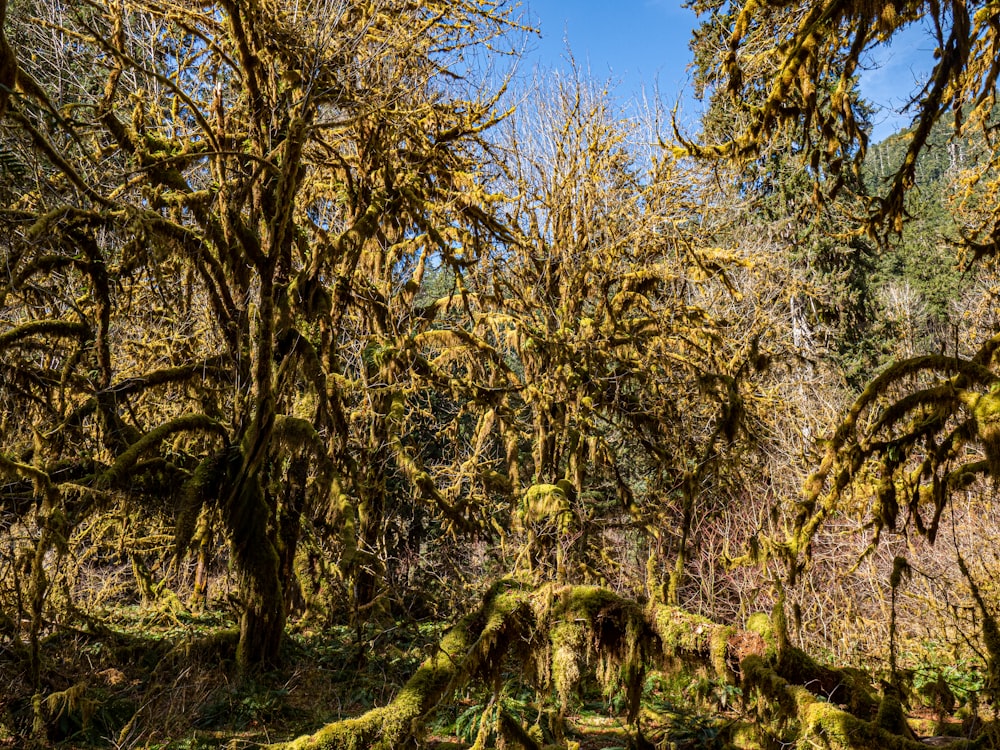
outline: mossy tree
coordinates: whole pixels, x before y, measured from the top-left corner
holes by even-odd
[[[796,346],[807,369],[831,356],[850,386],[858,391],[885,361],[892,348],[886,325],[880,318],[876,243],[853,232],[852,216],[862,211],[864,186],[854,174],[823,173],[808,142],[790,130],[772,133],[756,149],[733,161],[715,158],[714,148],[741,136],[767,98],[766,81],[780,70],[781,57],[762,52],[771,39],[793,31],[795,14],[775,21],[781,30],[760,27],[745,44],[754,54],[752,73],[737,101],[726,87],[725,71],[730,57],[729,32],[742,8],[732,3],[694,4],[703,17],[692,35],[694,94],[708,106],[695,136],[678,135],[682,143],[707,157],[719,180],[731,186],[729,201],[741,206],[746,224],[769,236],[794,269],[795,280],[786,301],[796,332]],[[842,89],[861,130],[869,128],[870,110],[861,98],[856,77],[843,82],[836,74],[816,74],[811,97],[820,118],[829,118],[835,92]]]
[[[363,480],[348,442],[351,416],[346,405],[366,382],[350,369],[346,319],[360,310],[372,324],[358,335],[388,338],[389,302],[412,303],[427,258],[469,263],[495,230],[481,182],[481,134],[497,119],[496,96],[452,77],[473,72],[461,52],[512,31],[511,9],[491,3],[251,3],[202,6],[95,3],[79,10],[17,4],[8,20],[18,44],[37,48],[38,55],[18,55],[27,81],[33,64],[50,65],[70,39],[88,73],[73,81],[38,70],[35,78],[64,84],[10,96],[5,135],[32,168],[2,215],[8,240],[3,349],[5,432],[5,473],[45,477],[60,498],[84,497],[68,510],[71,525],[109,493],[173,504],[178,526],[177,554],[184,554],[204,510],[222,519],[241,581],[243,613],[238,659],[244,667],[274,660],[281,640],[300,522],[309,507],[341,504]]]
[[[570,68],[544,85],[505,124],[506,161],[518,200],[509,206],[513,234],[469,286],[482,308],[478,335],[510,353],[511,371],[504,381],[517,387],[495,407],[504,459],[498,463],[513,489],[519,520],[537,523],[540,498],[551,501],[552,525],[564,524],[575,580],[615,580],[627,564],[640,582],[648,569],[650,592],[677,601],[686,583],[687,566],[699,548],[696,530],[752,482],[747,466],[755,463],[772,393],[764,385],[767,365],[789,351],[784,329],[777,333],[771,293],[783,286],[783,272],[768,262],[760,246],[741,234],[733,213],[700,166],[656,152],[655,112],[645,124],[616,110],[611,93]]]
[[[868,144],[862,109],[850,92],[866,53],[919,21],[925,23],[936,47],[934,64],[908,109],[913,120],[897,161],[885,166],[881,180],[869,184],[870,195],[861,194],[862,208],[847,216],[852,234],[888,244],[905,228],[909,212],[925,208],[909,197],[919,178],[920,157],[942,140],[941,129],[952,131],[958,144],[975,133],[983,147],[981,158],[962,173],[952,205],[958,216],[954,241],[968,259],[996,255],[1000,215],[995,138],[998,62],[997,5],[984,2],[920,2],[873,3],[834,0],[817,3],[706,3],[699,8],[728,8],[725,50],[718,81],[741,116],[736,127],[724,140],[691,147],[700,154],[724,158],[738,166],[766,152],[777,137],[789,137],[800,145],[799,161],[816,184],[812,206],[823,210],[847,187],[860,185]],[[869,382],[827,442],[819,468],[807,483],[793,533],[778,548],[787,555],[793,575],[802,570],[813,535],[833,515],[843,510],[860,511],[873,527],[876,540],[881,532],[912,528],[934,540],[953,494],[1000,475],[996,434],[997,351],[1000,334],[988,330],[969,348],[957,347],[895,361]],[[994,616],[972,589],[984,625],[981,634],[990,671],[998,660]]]

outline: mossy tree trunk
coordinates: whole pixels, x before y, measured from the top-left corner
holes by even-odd
[[[227,522],[232,538],[233,559],[239,577],[240,595],[244,608],[240,623],[240,637],[237,649],[237,664],[241,673],[245,674],[257,667],[275,664],[278,658],[287,613],[280,571],[280,560],[274,536],[275,500],[262,488],[258,470],[250,473],[244,463],[227,504],[228,514]]]

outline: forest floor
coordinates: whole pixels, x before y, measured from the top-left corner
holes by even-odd
[[[148,748],[158,750],[192,750],[254,747],[315,731],[323,725],[388,703],[436,645],[441,635],[441,624],[425,622],[385,622],[360,628],[336,627],[292,630],[286,641],[281,667],[249,678],[237,679],[233,657],[237,633],[235,617],[222,611],[196,615],[122,606],[95,619],[80,616],[75,626],[58,626],[42,645],[41,689],[36,699],[28,679],[26,651],[20,647],[0,648],[0,748],[22,748],[28,744],[64,748]],[[436,712],[423,746],[443,750],[468,748],[500,708],[524,727],[535,726],[543,744],[563,738],[562,746],[584,750],[637,747],[634,728],[626,723],[623,696],[604,696],[594,683],[575,696],[560,733],[555,700],[539,713],[536,695],[512,674],[494,702],[484,688],[464,690]],[[721,748],[724,724],[739,720],[739,689],[695,672],[670,675],[652,672],[646,678],[640,724],[654,745],[694,750]],[[951,718],[942,723],[932,710],[915,711],[911,724],[919,734],[961,734],[962,723]]]

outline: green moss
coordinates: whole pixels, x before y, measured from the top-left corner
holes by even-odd
[[[403,746],[420,732],[426,718],[449,692],[465,684],[475,676],[490,676],[500,669],[502,657],[515,643],[528,641],[531,618],[527,617],[529,594],[512,581],[502,581],[492,587],[479,610],[461,621],[448,632],[438,645],[434,654],[426,660],[387,706],[374,709],[359,717],[342,720],[325,726],[315,733],[275,747],[284,750],[322,749],[327,750],[392,750]]]
[[[735,628],[728,626],[718,626],[711,632],[709,647],[711,664],[716,676],[730,683],[734,683],[737,678],[729,667],[728,661],[730,640],[736,633]]]
[[[898,696],[887,690],[880,703],[875,720],[875,724],[885,730],[897,735],[912,737],[912,731],[906,721],[902,704]]]
[[[733,627],[720,625],[706,618],[689,613],[679,607],[663,604],[653,606],[651,617],[653,628],[661,640],[663,651],[666,656],[700,664],[708,662],[716,676],[727,681],[735,681],[735,675],[729,667],[730,650],[729,643],[736,631]]]
[[[851,713],[867,721],[873,720],[878,712],[879,701],[873,693],[868,677],[859,671],[850,669],[836,669],[819,664],[802,650],[795,647],[788,647],[779,657],[775,668],[778,674],[793,684],[810,686],[811,691],[835,703],[846,705]]]
[[[513,581],[502,581],[490,588],[481,607],[451,630],[389,705],[337,722],[282,746],[286,750],[321,748],[328,750],[386,749],[413,745],[432,711],[450,694],[475,679],[492,686],[513,661],[536,667],[537,688],[556,690],[564,709],[596,655],[600,680],[627,692],[631,705],[654,647],[661,646],[665,654],[712,666],[718,675],[728,676],[734,643],[747,634],[672,607],[655,604],[644,611],[636,604],[600,587],[547,585],[533,590]],[[858,671],[820,666],[799,649],[788,646],[778,659],[772,647],[771,654],[746,656],[741,664],[743,694],[756,711],[756,722],[732,726],[725,735],[732,746],[772,750],[777,747],[821,747],[833,750],[872,748],[915,750],[923,746],[909,738],[899,701],[876,701],[866,678]],[[510,746],[532,747],[541,743],[515,722],[503,736]],[[753,617],[748,626],[764,638],[772,633],[772,622],[767,614]],[[965,742],[953,746],[958,750],[975,746]]]
[[[1000,392],[992,388],[990,391],[979,396],[974,405],[973,410],[977,431],[987,457],[990,473],[995,479],[1000,478]]]
[[[26,338],[33,336],[42,336],[48,339],[55,338],[70,338],[85,341],[92,337],[92,333],[86,324],[71,321],[55,320],[32,321],[12,328],[0,335],[0,350],[4,350],[8,347]]]
[[[762,636],[769,647],[773,649],[775,645],[774,635],[770,615],[764,612],[757,612],[750,616],[746,623],[746,629]]]
[[[552,681],[560,698],[561,707],[564,711],[568,708],[570,695],[579,683],[581,676],[581,663],[587,651],[584,628],[580,623],[572,621],[563,621],[552,627],[550,636],[552,646],[551,665]]]
[[[724,734],[728,747],[740,748],[744,750],[778,750],[781,745],[770,736],[758,722],[733,722],[726,727]]]
[[[185,431],[212,432],[220,436],[224,441],[228,441],[228,434],[223,426],[213,419],[203,414],[192,413],[180,416],[149,431],[131,445],[117,458],[112,466],[101,478],[101,484],[106,486],[113,485],[124,480],[128,472],[137,462],[142,455],[156,447],[165,439],[176,433]]]
[[[570,505],[571,496],[575,491],[567,480],[561,480],[557,485],[543,484],[534,485],[526,491],[523,499],[520,516],[521,523],[526,526],[540,526],[551,527],[560,533],[567,533],[577,525],[577,518]]]
[[[822,747],[831,750],[870,750],[874,748],[889,750],[916,750],[926,746],[914,740],[905,722],[898,700],[884,701],[873,721],[868,721],[811,692],[816,686],[810,681],[810,688],[794,684],[767,665],[764,659],[758,656],[748,656],[742,663],[745,693],[755,692],[758,696],[758,714],[762,723],[778,728],[789,727],[793,735],[785,738],[790,742],[795,741],[795,747]],[[963,741],[950,746],[958,750],[965,750],[977,744]],[[830,672],[853,679],[857,677],[846,670],[830,670]]]
[[[815,700],[803,706],[800,715],[801,729],[798,746],[806,747],[819,746],[833,750],[869,750],[876,748],[883,750],[922,750],[928,746],[920,742],[888,731],[874,723],[864,721],[840,709],[836,705]],[[978,747],[978,743],[963,740],[947,745],[952,750],[967,750]]]
[[[796,714],[796,702],[789,683],[766,664],[763,658],[757,655],[750,655],[743,660],[741,664],[744,686],[744,694],[749,696],[751,692],[755,692],[764,699],[772,713],[779,719],[789,718]]]
[[[597,586],[586,586],[582,585],[556,589],[553,593],[559,598],[554,612],[564,617],[572,615],[592,623],[597,616],[611,608],[620,608],[623,600],[613,592]]]

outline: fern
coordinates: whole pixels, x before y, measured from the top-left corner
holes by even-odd
[[[18,181],[24,180],[28,174],[28,168],[15,153],[6,147],[0,145],[0,174],[8,175]]]

